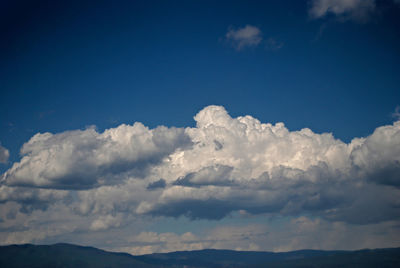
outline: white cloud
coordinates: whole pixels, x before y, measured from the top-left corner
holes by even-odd
[[[119,227],[121,224],[122,220],[122,216],[123,215],[119,214],[115,216],[109,215],[103,215],[98,218],[92,222],[89,229],[94,231],[105,230],[109,229],[111,227]]]
[[[247,47],[254,47],[258,45],[259,45],[262,40],[262,33],[260,29],[254,26],[249,25],[245,25],[247,26],[241,28],[235,29],[229,29],[225,36],[227,41],[231,43],[237,50],[241,50]]]
[[[250,116],[231,117],[222,106],[207,106],[195,116],[196,127],[176,128],[158,127],[152,130],[139,123],[124,125],[99,133],[93,129],[71,131],[55,134],[36,134],[21,149],[23,157],[6,172],[0,186],[0,230],[10,230],[1,235],[4,241],[17,241],[21,239],[41,240],[68,234],[76,230],[100,233],[124,228],[130,221],[157,216],[179,217],[184,216],[191,219],[221,219],[239,212],[243,215],[284,215],[291,218],[306,215],[324,222],[363,225],[383,224],[390,221],[400,221],[400,121],[376,129],[370,136],[354,139],[349,143],[342,142],[329,133],[318,134],[307,128],[292,132],[282,123],[271,124],[262,122]],[[197,241],[189,245],[178,243],[166,247],[170,249],[192,249],[204,246],[225,246],[229,244],[209,244]],[[165,250],[158,245],[138,245],[137,250]],[[267,249],[262,242],[251,245],[242,244],[241,248],[254,248]],[[290,245],[281,245],[277,248],[296,248],[311,242]],[[56,221],[57,216],[68,222],[68,228]],[[51,232],[40,227],[51,224]],[[33,232],[27,237],[28,229]]]
[[[309,11],[310,15],[314,18],[320,18],[330,14],[344,18],[351,18],[360,21],[365,21],[368,17],[371,12],[374,11],[376,5],[374,0],[313,0]]]
[[[1,142],[0,145],[0,163],[7,163],[9,157],[9,153],[8,149],[7,149],[1,145]]]
[[[334,220],[344,220],[352,222],[379,221],[400,216],[396,209],[392,209],[399,195],[400,177],[400,122],[379,128],[369,137],[354,140],[348,144],[336,139],[330,133],[317,134],[308,129],[297,131],[289,131],[281,122],[274,125],[261,123],[256,119],[250,116],[231,118],[222,106],[209,106],[196,114],[197,127],[185,129],[194,144],[190,149],[170,154],[169,161],[160,166],[160,176],[169,183],[157,200],[144,201],[138,206],[137,212],[171,216],[185,215],[194,219],[199,218],[220,219],[233,211],[244,210],[254,214],[261,213],[278,213],[295,214],[307,211]],[[368,218],[364,218],[357,214],[357,210],[375,198],[355,195],[353,191],[373,194],[385,192],[387,198],[378,198],[375,202],[380,209],[373,210]],[[395,186],[388,189],[383,185]],[[219,148],[214,147],[217,140]],[[207,209],[213,206],[213,212]],[[384,214],[381,209],[386,206]]]
[[[7,185],[65,189],[85,189],[107,184],[114,184],[118,182],[118,177],[129,171],[132,176],[143,177],[150,166],[155,165],[178,148],[188,146],[190,142],[185,135],[183,129],[160,127],[150,130],[141,123],[136,123],[132,125],[121,125],[116,128],[107,130],[100,134],[93,128],[83,130],[69,131],[58,134],[46,133],[42,134],[38,133],[25,143],[21,151],[23,157],[19,163],[15,163],[4,175],[3,179]]]

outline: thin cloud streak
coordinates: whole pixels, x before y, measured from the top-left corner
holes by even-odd
[[[343,19],[352,19],[357,21],[362,22],[366,21],[371,13],[375,10],[376,5],[374,0],[313,0],[310,8],[309,13],[312,18],[321,18],[330,14],[340,17]]]
[[[0,142],[0,163],[3,163],[4,164],[8,162],[9,156],[9,150],[2,146]]]

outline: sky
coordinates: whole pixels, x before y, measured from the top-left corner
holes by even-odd
[[[356,249],[400,246],[400,1],[394,0],[224,1],[31,1],[1,1],[0,13],[0,243],[5,245],[25,243],[46,244],[65,242],[136,254],[212,248],[243,250],[284,251],[303,249]]]

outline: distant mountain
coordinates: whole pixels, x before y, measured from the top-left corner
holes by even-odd
[[[309,250],[303,250],[279,253],[223,250],[215,250],[211,249],[196,251],[186,251],[167,253],[161,253],[138,256],[137,259],[144,262],[158,266],[169,267],[216,267],[299,267],[303,268],[310,267],[394,267],[400,267],[400,248],[384,249],[349,251],[331,251]]]
[[[249,267],[253,268],[264,267],[366,267],[400,267],[400,248],[350,251],[332,251],[304,250],[280,253],[224,250],[209,249],[196,251],[185,251],[166,253],[158,253],[139,256],[135,256],[125,253],[113,253],[90,247],[86,247],[68,244],[40,245],[27,244],[23,245],[0,246],[0,267],[17,268],[45,268],[50,267],[55,268],[84,267],[117,268],[137,267],[146,268],[154,267],[177,268],[232,268],[236,267],[240,268]]]
[[[145,268],[156,267],[149,264],[143,263],[135,259],[132,255],[124,253],[114,253],[105,251],[91,247],[86,247],[68,244],[42,245],[37,245],[26,244],[22,245],[0,246],[0,267],[9,268],[75,268],[79,267],[102,268]]]

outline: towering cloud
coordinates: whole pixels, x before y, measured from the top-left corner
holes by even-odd
[[[195,115],[196,127],[178,128],[158,127],[152,130],[140,123],[119,126],[100,133],[93,129],[69,131],[56,134],[46,133],[34,135],[22,148],[22,159],[16,163],[3,175],[0,188],[0,204],[4,209],[5,220],[1,225],[18,226],[20,218],[36,215],[36,211],[63,211],[63,216],[76,224],[76,228],[86,228],[92,231],[99,231],[122,226],[133,217],[146,215],[151,216],[186,217],[192,219],[221,219],[229,215],[282,215],[293,217],[308,215],[329,222],[345,222],[351,224],[375,224],[391,221],[399,221],[400,215],[400,121],[376,129],[370,136],[354,139],[349,143],[342,142],[329,133],[318,134],[307,128],[296,131],[289,131],[283,123],[263,123],[250,116],[231,117],[222,106],[208,106]],[[6,215],[20,215],[10,218]],[[83,225],[82,221],[91,221]]]

